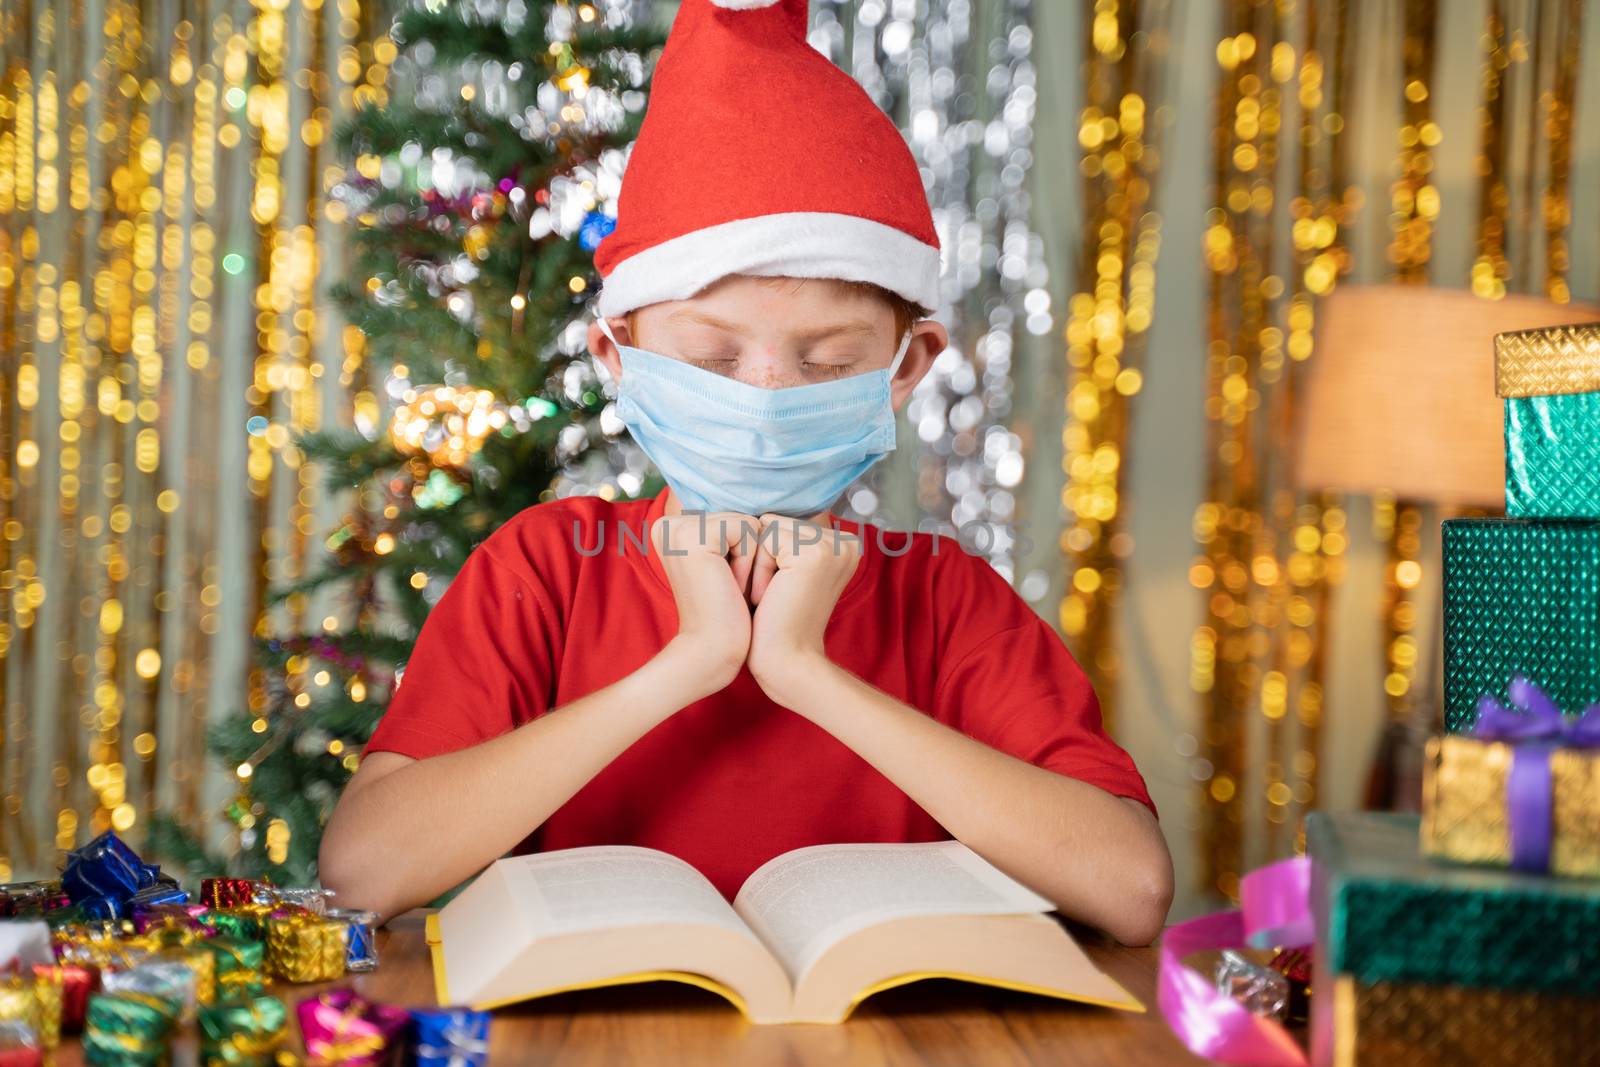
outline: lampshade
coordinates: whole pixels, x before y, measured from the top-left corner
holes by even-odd
[[[1296,429],[1296,480],[1300,487],[1369,495],[1385,490],[1404,500],[1499,509],[1504,505],[1503,405],[1495,390],[1493,337],[1500,332],[1600,320],[1600,309],[1587,305],[1559,304],[1537,297],[1509,295],[1493,302],[1464,291],[1423,286],[1340,286],[1319,305],[1316,340]]]

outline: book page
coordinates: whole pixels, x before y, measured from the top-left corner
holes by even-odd
[[[786,967],[795,986],[828,947],[852,933],[886,920],[922,915],[1039,913],[1053,910],[1054,904],[994,867],[958,840],[948,842],[821,845],[798,849],[772,859],[752,873],[735,897],[734,908]]]
[[[536,937],[656,923],[687,923],[725,927],[749,935],[747,927],[716,888],[690,864],[665,852],[636,846],[595,846],[515,857],[500,861],[513,898]]]

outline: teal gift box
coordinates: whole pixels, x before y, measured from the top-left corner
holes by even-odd
[[[1600,517],[1600,323],[1502,333],[1495,338],[1496,390],[1505,403],[1506,511],[1511,517]]]
[[[1351,976],[1362,982],[1412,982],[1480,988],[1533,990],[1600,996],[1600,880],[1555,878],[1505,869],[1449,864],[1426,859],[1420,849],[1421,816],[1414,814],[1367,812],[1311,812],[1306,821],[1307,852],[1313,863],[1312,909],[1319,927],[1317,946],[1331,973]]]
[[[1563,1067],[1600,1061],[1600,882],[1546,877],[1504,870],[1446,865],[1424,859],[1419,852],[1419,817],[1400,813],[1309,813],[1306,822],[1307,851],[1312,865],[1311,904],[1316,923],[1311,1028],[1312,1062],[1320,1067],[1351,1064],[1405,1064],[1409,1067],[1472,1067],[1507,1064],[1523,1067]]]
[[[1463,733],[1475,723],[1478,698],[1486,693],[1506,702],[1506,686],[1517,676],[1535,679],[1559,706],[1570,712],[1600,700],[1600,519],[1452,519],[1442,523],[1444,574],[1444,718],[1446,730]]]

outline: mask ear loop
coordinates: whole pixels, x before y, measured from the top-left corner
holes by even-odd
[[[601,316],[596,319],[603,333],[618,347],[622,347],[615,337],[615,336],[605,317]]]
[[[912,335],[912,331],[908,330],[902,338],[899,348],[888,369],[888,377],[892,382],[908,350]]]

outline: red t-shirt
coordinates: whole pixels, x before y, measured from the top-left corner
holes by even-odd
[[[665,511],[666,491],[653,499],[615,503],[592,497],[567,498],[525,508],[478,546],[427,617],[392,699],[366,750],[426,758],[480,743],[623,678],[652,658],[676,632],[676,601],[645,531]],[[897,786],[821,727],[767,699],[746,668],[728,687],[673,714],[640,737],[554,813],[515,850],[524,852],[603,844],[636,844],[673,853],[700,869],[730,900],[754,868],[784,851],[819,843],[935,841],[952,836]],[[884,692],[1001,751],[1155,808],[1130,757],[1103,732],[1097,700],[1085,675],[1054,632],[989,564],[946,535],[886,531],[834,517],[836,527],[863,535],[863,556],[827,624],[824,647],[831,660]]]

